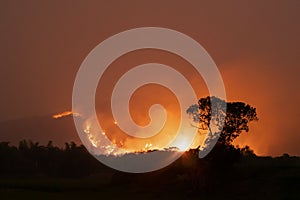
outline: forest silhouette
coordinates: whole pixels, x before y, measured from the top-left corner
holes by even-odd
[[[196,199],[200,197],[206,199],[212,199],[216,198],[231,199],[237,197],[236,199],[247,199],[251,197],[257,199],[257,195],[263,198],[296,199],[300,198],[298,192],[300,176],[300,158],[286,154],[279,157],[257,157],[249,147],[239,148],[218,143],[212,151],[204,159],[198,159],[198,149],[192,149],[186,152],[177,160],[167,167],[157,171],[141,174],[134,174],[116,171],[102,164],[92,156],[88,152],[84,146],[73,143],[66,143],[64,148],[55,147],[50,141],[46,147],[30,141],[22,140],[18,147],[10,146],[8,142],[0,142],[0,189],[1,199],[18,199],[25,195],[28,199],[39,193],[50,195],[49,199],[58,199],[67,197],[76,199],[83,195],[89,197],[105,196],[110,199],[128,198],[137,193],[137,198],[150,199],[157,197],[157,199]]]

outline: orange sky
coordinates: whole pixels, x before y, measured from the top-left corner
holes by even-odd
[[[299,22],[300,18],[298,1],[277,1],[273,0],[263,1],[209,1],[211,2],[191,1],[184,3],[180,1],[111,1],[107,2],[89,1],[71,1],[43,2],[30,0],[25,2],[2,1],[0,9],[0,43],[1,69],[0,78],[1,109],[0,121],[5,120],[60,112],[71,108],[72,88],[76,73],[81,63],[88,53],[99,43],[108,37],[119,32],[132,28],[146,26],[154,26],[170,28],[184,33],[192,37],[205,47],[215,61],[224,79],[228,100],[233,101],[243,101],[257,108],[258,115],[260,120],[252,124],[249,133],[242,134],[238,144],[249,144],[259,155],[279,155],[285,152],[292,154],[300,155],[298,123],[300,110],[299,78],[300,66],[299,54],[300,34]]]

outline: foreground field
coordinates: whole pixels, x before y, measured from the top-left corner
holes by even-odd
[[[252,158],[245,158],[234,164],[230,170],[227,169],[218,175],[211,175],[203,183],[202,179],[205,175],[193,175],[194,171],[191,170],[192,176],[184,172],[182,173],[171,167],[156,172],[144,174],[129,174],[117,172],[109,169],[103,169],[101,173],[93,174],[85,177],[75,178],[59,178],[38,176],[30,177],[2,177],[0,180],[0,200],[11,199],[82,199],[86,198],[109,199],[232,199],[290,199],[300,199],[300,159],[296,157],[282,157],[276,158],[258,157]],[[193,189],[195,184],[199,184],[198,189]]]

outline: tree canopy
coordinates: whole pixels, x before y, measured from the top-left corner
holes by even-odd
[[[216,97],[212,97],[206,96],[208,97],[199,99],[198,104],[191,105],[186,111],[193,119],[193,121],[198,123],[197,127],[200,130],[207,130],[211,132],[210,128],[211,118],[216,117],[214,121],[218,122],[222,121],[221,118],[223,118],[224,125],[221,131],[220,136],[218,142],[226,145],[230,145],[233,141],[235,139],[239,136],[242,131],[249,132],[249,122],[258,120],[256,109],[248,104],[246,104],[243,102],[226,102]],[[212,110],[212,104],[216,107]],[[226,113],[222,113],[224,112],[226,107]]]

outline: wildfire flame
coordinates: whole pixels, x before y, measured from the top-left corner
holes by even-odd
[[[128,150],[119,148],[116,144],[116,141],[114,140],[110,142],[112,143],[108,145],[102,144],[100,139],[98,138],[100,137],[95,137],[92,132],[91,125],[89,122],[86,122],[86,124],[84,128],[84,132],[85,132],[90,143],[93,149],[91,150],[97,150],[101,152],[101,154],[108,155],[112,155],[116,156],[125,154],[130,152]],[[102,140],[104,138],[108,140],[105,132],[101,132],[101,136]],[[121,146],[123,145],[122,143]]]
[[[92,121],[86,120],[83,127],[83,132],[85,133],[90,144],[91,150],[96,152],[100,152],[100,154],[108,155],[112,155],[116,156],[123,155],[127,153],[139,153],[148,152],[154,150],[162,150],[162,151],[167,149],[177,151],[186,151],[189,147],[189,145],[184,140],[179,144],[172,148],[160,148],[156,146],[155,146],[151,143],[146,143],[145,146],[140,149],[126,149],[126,146],[125,141],[119,141],[118,145],[117,146],[116,140],[111,140],[109,144],[104,142],[103,144],[103,139],[109,141],[105,132],[101,132],[98,136],[94,132],[92,128],[92,124],[94,124],[90,122]],[[80,114],[70,111],[64,111],[64,112],[56,114],[52,116],[55,119],[57,119],[69,116],[79,116],[80,118]],[[117,121],[113,121],[114,126],[115,125],[119,125]]]
[[[64,111],[64,112],[56,114],[52,116],[54,119],[58,119],[63,117],[72,116],[70,115],[77,116],[81,116],[77,113],[73,113],[72,111]]]
[[[91,124],[90,123],[86,123],[84,127],[84,133],[86,134],[87,138],[91,145],[92,150],[97,150],[102,153],[100,154],[107,155],[111,155],[118,156],[123,155],[129,153],[145,153],[154,150],[162,150],[183,151],[187,150],[187,146],[184,142],[180,145],[178,147],[168,148],[159,148],[150,143],[145,144],[144,148],[143,148],[139,150],[135,149],[135,150],[126,149],[126,148],[123,142],[121,140],[120,145],[116,145],[116,140],[112,140],[110,144],[103,144],[99,138],[99,137],[93,135],[93,132],[91,128]],[[105,132],[101,132],[100,134],[102,139],[104,138],[108,140]],[[116,121],[115,124],[117,124]]]
[[[98,147],[97,142],[97,141],[93,136],[91,133],[90,128],[91,128],[90,125],[87,125],[85,129],[84,130],[85,133],[87,134],[88,138],[91,143],[93,147]]]

